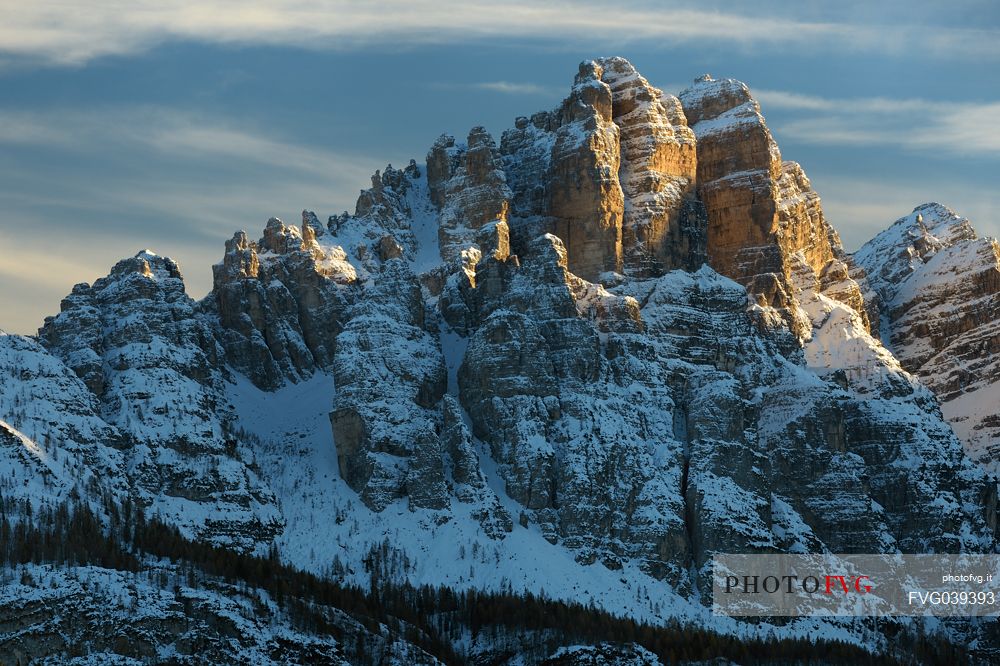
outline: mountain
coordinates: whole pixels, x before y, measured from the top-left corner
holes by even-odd
[[[870,287],[881,304],[883,337],[907,370],[917,375],[937,395],[945,418],[965,445],[969,457],[995,472],[1000,460],[1000,418],[996,404],[1000,382],[1000,268],[1000,243],[994,238],[979,238],[970,221],[938,203],[921,205],[864,245],[854,256],[857,263],[867,271]]]
[[[703,76],[677,97],[656,89],[622,57],[582,62],[569,94],[557,108],[518,118],[498,142],[481,127],[435,140],[423,163],[377,171],[351,213],[320,218],[304,210],[300,226],[269,219],[258,241],[242,230],[226,242],[210,294],[197,303],[187,296],[178,265],[145,249],[91,285],[78,284],[35,338],[0,335],[0,406],[7,571],[21,580],[1,622],[0,658],[47,657],[80,650],[132,659],[300,661],[422,663],[641,663],[678,658],[751,658],[721,644],[776,640],[801,658],[811,641],[830,640],[829,656],[856,649],[906,661],[930,645],[974,642],[981,657],[999,646],[987,624],[802,619],[779,625],[737,622],[710,613],[711,556],[723,552],[996,552],[995,400],[998,246],[941,207],[924,207],[852,255],[845,252],[801,166],[783,157],[747,85]],[[122,600],[145,611],[122,615],[127,643],[149,635],[147,653],[88,638],[103,625],[67,626],[29,602],[37,596],[61,618]],[[536,626],[474,609],[503,608],[515,598]],[[707,637],[698,650],[677,652],[670,630]],[[196,646],[217,640],[222,632],[230,647],[200,658]]]

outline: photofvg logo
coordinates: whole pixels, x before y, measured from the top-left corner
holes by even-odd
[[[995,590],[994,581],[1000,582],[1000,555],[921,555],[877,554],[855,555],[825,554],[796,555],[784,554],[720,554],[713,557],[713,613],[732,616],[868,616],[911,615],[964,616],[1000,614],[1000,591]]]
[[[800,579],[798,575],[778,575],[746,575],[742,576],[730,575],[725,576],[725,590],[727,594],[743,592],[749,594],[756,594],[761,591],[771,594],[783,591],[788,594],[794,594],[799,588],[803,594],[817,594],[823,586],[823,594],[853,593],[871,593],[870,577],[866,575],[838,575],[826,574],[822,576],[808,575]]]

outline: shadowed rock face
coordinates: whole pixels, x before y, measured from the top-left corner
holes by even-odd
[[[207,307],[217,314],[221,327],[221,339],[229,363],[264,388],[276,388],[287,378],[305,378],[318,368],[330,367],[334,351],[334,340],[339,329],[342,313],[349,299],[341,285],[348,285],[356,279],[356,273],[341,248],[323,250],[315,239],[326,232],[312,214],[304,211],[302,229],[286,225],[276,218],[269,219],[260,242],[251,241],[242,230],[227,242],[223,261],[213,267],[214,287]]]
[[[476,127],[470,132],[466,144],[456,146],[454,138],[446,135],[438,138],[427,157],[428,169],[428,186],[433,201],[441,210],[438,228],[440,255],[445,262],[459,258],[462,249],[475,241],[476,232],[486,224],[497,222],[505,223],[508,215],[510,193],[495,142],[484,128]]]
[[[64,360],[99,398],[99,415],[122,432],[125,468],[121,473],[131,486],[135,499],[179,525],[191,536],[245,550],[280,533],[281,522],[274,495],[236,453],[233,419],[222,393],[223,353],[215,341],[212,325],[198,317],[195,302],[186,295],[180,270],[172,260],[145,251],[117,263],[108,275],[91,285],[77,285],[57,316],[48,318],[39,335],[50,352]]]

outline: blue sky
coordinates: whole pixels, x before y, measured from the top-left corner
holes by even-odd
[[[0,328],[32,333],[77,281],[93,281],[119,259],[147,247],[178,260],[194,298],[210,289],[211,264],[221,258],[224,240],[241,228],[257,235],[272,214],[296,223],[304,207],[324,217],[349,208],[375,168],[422,159],[434,138],[444,131],[463,136],[472,125],[484,124],[497,137],[518,116],[555,106],[567,91],[580,60],[623,54],[656,86],[675,93],[700,74],[744,79],[756,93],[785,158],[801,162],[849,250],[924,201],[937,200],[970,217],[982,234],[1000,236],[1000,4],[984,0],[939,3],[704,2],[600,4],[587,2],[509,3],[397,1],[365,3],[307,0],[59,2],[0,2]]]

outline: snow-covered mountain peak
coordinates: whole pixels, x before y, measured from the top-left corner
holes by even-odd
[[[942,411],[974,459],[991,469],[1000,467],[1000,424],[997,400],[1000,372],[996,357],[1000,327],[1000,246],[996,239],[978,237],[971,222],[941,204],[931,203],[916,207],[909,215],[902,217],[859,249],[853,259],[866,271],[870,289],[880,295],[883,303],[883,334],[903,365],[934,390],[942,404]]]

